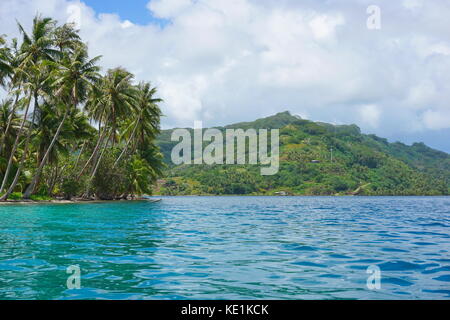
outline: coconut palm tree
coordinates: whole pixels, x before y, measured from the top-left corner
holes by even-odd
[[[0,101],[0,129],[1,139],[4,145],[0,154],[0,157],[4,158],[11,153],[12,147],[19,128],[21,119],[15,110],[13,106],[13,100],[11,99]]]
[[[14,146],[9,159],[7,168],[0,189],[0,193],[4,190],[12,166],[12,162],[21,136],[22,135],[25,123],[31,103],[31,97],[34,100],[33,119],[28,129],[27,139],[25,141],[24,149],[28,151],[28,145],[33,128],[35,116],[39,108],[39,95],[48,79],[48,68],[40,64],[44,61],[51,61],[61,54],[55,49],[52,37],[55,21],[50,18],[43,18],[36,16],[33,21],[32,32],[30,36],[19,22],[18,26],[23,38],[22,43],[19,50],[17,59],[20,63],[15,70],[15,72],[20,80],[19,86],[29,96],[27,105],[22,124],[17,136]],[[9,195],[7,193],[0,198],[0,202],[6,200]],[[16,174],[20,174],[21,167],[20,165]],[[11,185],[9,190],[14,190],[15,185]],[[13,180],[17,182],[18,178]]]
[[[3,36],[0,35],[0,86],[6,87],[5,86],[5,81],[8,76],[12,74],[12,68],[10,63],[11,59],[11,53],[10,48],[6,45],[6,41]]]
[[[122,68],[111,69],[101,78],[97,64],[99,58],[89,59],[86,45],[81,41],[78,31],[70,24],[58,26],[55,21],[38,15],[34,18],[31,30],[28,34],[19,22],[18,27],[22,37],[20,43],[15,38],[9,43],[0,35],[0,85],[8,91],[7,99],[0,104],[0,171],[4,172],[0,189],[0,194],[7,190],[0,198],[4,202],[12,192],[25,189],[24,198],[28,199],[38,190],[47,189],[50,196],[54,189],[57,195],[68,197],[80,194],[85,183],[87,187],[86,196],[93,189],[98,197],[104,188],[95,181],[104,174],[97,174],[99,167],[107,171],[112,167],[117,168],[117,174],[112,176],[122,192],[126,192],[127,184],[132,194],[146,192],[161,172],[161,155],[154,142],[159,131],[161,112],[158,105],[162,100],[156,98],[156,89],[148,83],[133,84],[133,74]]]
[[[79,30],[75,30],[75,25],[72,23],[68,23],[61,26],[55,28],[53,35],[54,37],[54,43],[61,53],[68,52],[74,52],[78,47],[84,45],[79,35]]]
[[[136,95],[136,88],[132,86],[131,81],[134,76],[123,68],[116,68],[108,71],[106,76],[101,81],[98,92],[94,92],[95,100],[89,104],[90,113],[102,117],[97,119],[103,123],[103,128],[98,132],[101,132],[98,142],[91,156],[80,173],[79,178],[83,174],[90,162],[95,159],[90,181],[95,175],[99,164],[102,158],[110,140],[112,140],[113,146],[116,139],[118,126],[121,121],[132,114]]]
[[[149,194],[151,191],[151,187],[152,181],[150,178],[152,174],[152,170],[146,161],[137,156],[133,156],[129,163],[128,174],[129,185],[128,192],[132,194],[133,199],[137,195]]]
[[[54,36],[55,21],[50,18],[43,18],[39,15],[34,18],[32,30],[30,36],[25,30],[23,26],[18,22],[18,26],[23,38],[20,50],[20,60],[22,61],[22,65],[33,64],[43,60],[52,61],[61,56],[61,52],[56,49],[53,34]]]
[[[28,90],[27,97],[23,99],[24,105],[26,105],[24,114],[22,118],[22,121],[16,136],[9,158],[7,166],[0,189],[0,193],[4,191],[7,182],[9,178],[9,174],[11,170],[13,163],[14,157],[20,141],[24,132],[25,126],[27,122],[27,118],[32,99],[32,94],[31,90]],[[0,197],[0,201],[6,200],[9,195],[5,194],[4,196]],[[32,127],[31,122],[28,127]],[[31,135],[31,130],[29,130],[29,134]],[[25,88],[29,87],[25,84]],[[34,119],[34,112],[33,117]],[[29,139],[26,140],[29,141]]]
[[[154,97],[157,92],[157,88],[152,88],[150,83],[141,82],[137,87],[135,103],[133,105],[134,112],[132,116],[133,117],[129,125],[124,130],[123,136],[128,138],[122,151],[115,163],[114,168],[118,165],[122,158],[127,152],[132,142],[136,149],[138,145],[143,145],[148,140],[154,140],[160,131],[160,123],[161,111],[158,104],[164,100]]]
[[[0,197],[0,201],[6,201],[11,193],[13,192],[19,180],[20,175],[24,165],[25,160],[27,155],[32,131],[31,129],[35,120],[36,112],[33,112],[32,120],[29,125],[28,133],[24,143],[23,154],[16,171],[16,174],[12,183],[8,189],[5,194]],[[5,173],[1,189],[3,190],[5,184],[8,178],[9,173],[12,163],[12,158],[14,154],[17,147],[18,141],[20,138],[21,132],[23,132],[24,125],[26,121],[27,116],[30,104],[31,104],[31,94],[30,94],[27,101],[25,102],[27,106],[15,143],[9,160],[7,169]]]
[[[87,97],[88,88],[93,84],[97,82],[100,77],[98,73],[100,69],[96,64],[100,57],[89,60],[86,48],[83,46],[76,48],[73,54],[66,53],[60,63],[52,63],[54,70],[51,75],[51,79],[55,79],[52,85],[56,97],[60,98],[62,103],[60,105],[64,110],[62,119],[44,156],[40,162],[31,183],[30,184],[24,194],[25,199],[29,198],[33,193],[40,176],[53,147],[57,140],[63,126],[71,110],[77,108],[78,104],[84,102]]]

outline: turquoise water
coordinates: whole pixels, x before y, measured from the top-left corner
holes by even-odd
[[[450,299],[450,197],[375,198],[355,197],[177,197],[165,198],[159,203],[136,202],[132,203],[77,204],[59,205],[9,205],[0,207],[0,299]],[[78,264],[81,271],[81,289],[67,289],[67,267]],[[372,265],[381,269],[381,290],[369,290],[366,285],[368,276],[367,268]]]

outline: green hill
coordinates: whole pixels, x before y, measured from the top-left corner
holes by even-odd
[[[399,142],[389,143],[386,139],[371,135],[362,134],[360,128],[355,125],[341,125],[337,126],[325,123],[308,121],[292,115],[288,111],[252,122],[241,123],[217,128],[222,131],[226,129],[280,129],[280,169],[278,174],[273,176],[260,176],[260,167],[249,165],[185,165],[175,166],[171,164],[170,157],[172,149],[178,142],[170,142],[172,130],[164,130],[157,140],[167,165],[166,176],[159,184],[155,193],[165,195],[264,195],[282,194],[305,195],[448,195],[450,191],[450,155],[428,147],[421,142],[408,146]]]

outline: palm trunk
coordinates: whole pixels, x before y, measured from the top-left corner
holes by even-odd
[[[47,182],[48,187],[49,185],[48,192],[47,196],[52,197],[53,195],[53,190],[56,183],[56,180],[58,176],[58,165],[55,165],[54,171],[53,169],[50,179]]]
[[[16,97],[11,114],[8,120],[7,126],[1,140],[0,145],[0,154],[2,154],[4,148],[6,147],[5,142],[7,136],[11,127],[12,121],[17,108],[19,96],[19,94],[16,94]]]
[[[129,145],[134,138],[136,132],[139,125],[140,117],[139,117],[138,121],[132,133],[132,134],[128,140],[123,150],[114,164],[113,169],[116,168],[116,167],[128,149]]]
[[[6,171],[3,178],[2,184],[0,188],[0,193],[4,191],[9,175],[14,157],[14,155],[18,147],[19,141],[22,135],[23,131],[26,121],[27,115],[28,117],[29,108],[31,104],[31,95],[30,93],[29,100],[29,101],[27,105],[19,131],[15,140],[13,148],[10,155]],[[33,114],[33,119],[34,117],[34,112]]]
[[[93,171],[90,178],[90,182],[94,178],[97,171],[100,163],[107,149],[109,140],[110,140],[111,136],[112,135],[114,131],[111,131],[106,141],[102,151],[97,161]]]
[[[74,168],[76,169],[77,168],[83,152],[86,145],[86,141],[84,141],[84,142],[81,149],[76,161]]]
[[[96,157],[100,147],[101,143],[102,143],[107,130],[107,123],[105,123],[103,131],[99,138],[96,146],[90,157],[86,163],[83,168],[78,175],[77,180],[78,181],[84,173],[91,161]]]
[[[35,119],[36,111],[36,107],[33,111],[32,121],[31,122],[26,139],[22,158],[21,159],[18,169],[17,169],[15,177],[12,183],[7,191],[0,199],[2,202],[7,200],[9,196],[14,190],[18,182],[19,177],[24,165],[25,160],[28,152],[29,143],[31,136]]]
[[[33,192],[42,173],[42,171],[47,161],[51,151],[58,138],[62,128],[64,124],[71,108],[67,107],[63,118],[53,138],[51,143],[46,152],[37,170],[31,183],[26,190],[24,194],[24,199],[29,199]]]
[[[57,173],[50,189],[52,191],[52,195],[54,190],[54,189],[57,183],[63,182],[62,181],[64,177],[64,172],[67,166],[67,164],[66,164],[59,170],[57,170]]]
[[[96,162],[93,170],[87,184],[87,189],[83,197],[85,198],[89,197],[90,189],[90,185],[95,176],[104,154],[107,148],[108,144],[109,141],[113,132],[113,130],[111,130],[109,134],[103,147],[103,149]]]

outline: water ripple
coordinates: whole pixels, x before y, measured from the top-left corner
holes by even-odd
[[[167,197],[160,203],[151,204],[144,202],[129,203],[11,206],[0,206],[0,299],[446,299],[450,298],[449,284],[450,280],[450,203],[447,197],[337,197]],[[80,290],[68,290],[66,284],[68,275],[65,269],[72,265],[79,265],[82,273]],[[378,266],[381,271],[381,290],[367,290],[368,266]]]

